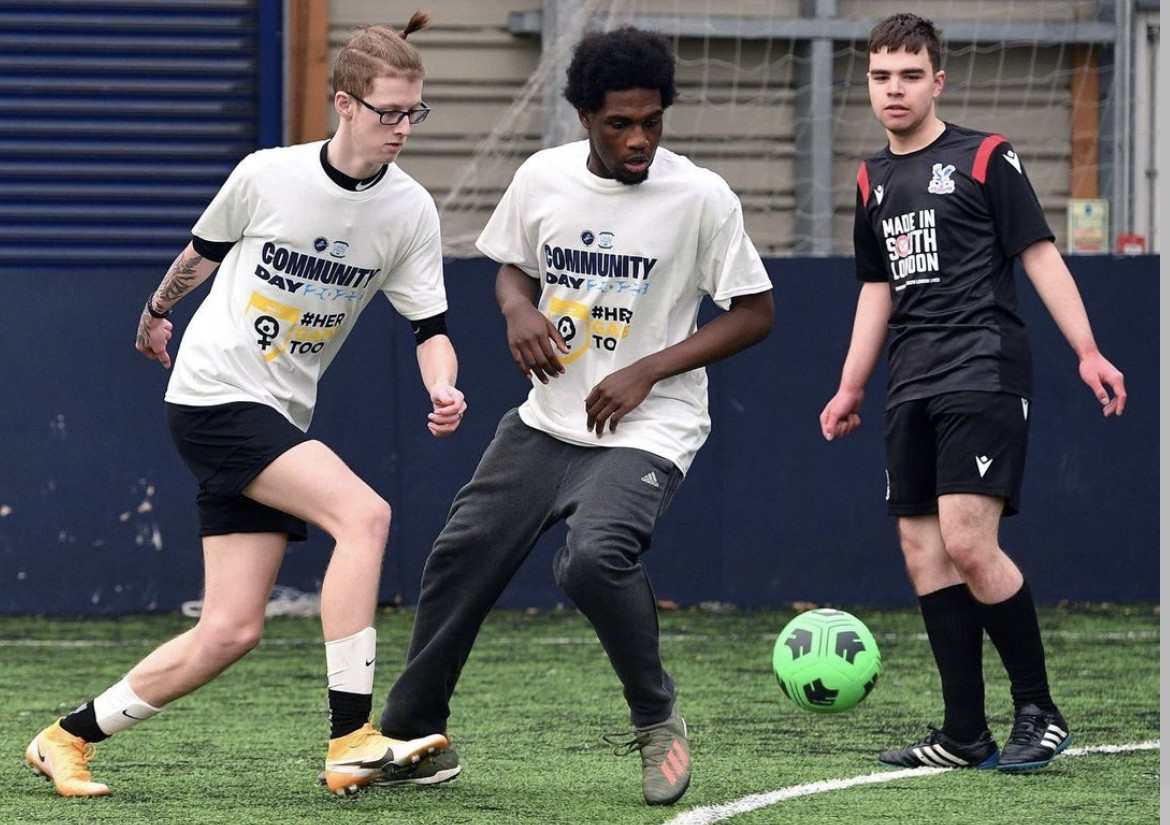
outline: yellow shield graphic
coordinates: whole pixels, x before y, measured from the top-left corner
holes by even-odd
[[[559,360],[565,365],[571,363],[581,356],[588,348],[588,331],[589,307],[582,303],[564,300],[550,296],[548,316],[569,348],[568,354],[559,354]]]
[[[266,361],[271,361],[282,353],[291,337],[300,318],[300,312],[298,308],[276,302],[258,293],[253,292],[246,309],[246,316],[252,321],[252,325],[257,335],[257,344],[260,348]]]

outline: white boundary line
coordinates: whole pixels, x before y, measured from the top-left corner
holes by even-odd
[[[738,815],[776,804],[789,799],[859,786],[934,775],[954,770],[949,768],[913,768],[871,774],[849,778],[833,780],[824,780],[748,796],[726,804],[694,808],[667,821],[664,825],[711,825]],[[1107,745],[1067,749],[1061,757],[1074,757],[1099,753],[1117,753],[1160,749],[1160,740],[1152,740],[1141,743],[1120,745]]]

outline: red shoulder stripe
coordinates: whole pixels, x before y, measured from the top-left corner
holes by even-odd
[[[1001,135],[988,135],[981,144],[976,154],[972,170],[972,177],[981,184],[985,183],[987,170],[991,155],[995,148],[1007,140]]]
[[[862,196],[862,201],[863,205],[868,203],[870,192],[870,187],[867,168],[864,160],[860,165],[857,174],[857,183]]]

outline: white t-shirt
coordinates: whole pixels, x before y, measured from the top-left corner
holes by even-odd
[[[241,401],[261,402],[278,410],[303,431],[309,429],[319,381],[371,297],[381,290],[400,315],[415,321],[447,311],[437,210],[428,192],[393,163],[379,182],[362,191],[348,191],[330,180],[319,159],[323,142],[257,151],[240,162],[196,224],[192,234],[209,241],[236,241],[212,280],[211,288],[184,333],[165,397],[172,403],[205,406]]]
[[[571,350],[560,358],[567,371],[546,385],[536,381],[520,412],[523,422],[565,441],[586,446],[638,448],[669,459],[685,473],[710,431],[706,371],[700,368],[657,382],[646,399],[600,439],[586,429],[585,397],[607,375],[693,335],[704,295],[726,310],[734,297],[768,291],[772,286],[757,252],[744,230],[739,200],[721,177],[660,146],[645,182],[633,186],[596,176],[587,170],[588,140],[537,152],[522,165],[476,243],[479,250],[497,262],[513,264],[543,284],[538,307],[558,328]]]

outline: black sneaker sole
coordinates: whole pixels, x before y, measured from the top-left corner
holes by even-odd
[[[911,765],[905,765],[889,762],[885,762],[880,759],[877,760],[877,764],[885,768],[898,769],[941,768],[959,770],[992,770],[997,769],[1000,753],[997,751],[980,763],[962,766],[951,766],[937,765],[922,763]]]
[[[388,777],[376,780],[372,783],[373,786],[386,788],[391,787],[398,787],[409,785],[427,787],[445,783],[456,779],[463,769],[460,765],[453,768],[441,770],[427,776],[396,779]]]

